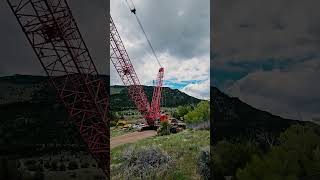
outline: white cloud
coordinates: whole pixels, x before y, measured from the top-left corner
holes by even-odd
[[[320,84],[316,83],[320,74],[318,66],[320,65],[320,59],[316,58],[308,61],[293,65],[284,71],[277,70],[269,71],[257,71],[249,74],[232,85],[227,91],[230,95],[239,97],[239,98],[249,104],[260,109],[265,110],[284,117],[298,119],[310,120],[318,114],[320,105]]]
[[[209,55],[201,57],[196,57],[188,59],[184,59],[175,57],[169,54],[165,53],[158,56],[165,70],[165,79],[169,80],[173,80],[176,82],[186,81],[199,80],[204,80],[209,78],[209,72],[210,68],[209,63]],[[146,83],[151,81],[155,78],[159,68],[154,59],[147,55],[140,62],[134,63],[136,68],[137,72],[140,72],[139,76],[143,77],[140,83]]]
[[[183,88],[182,89],[181,91],[184,92],[189,95],[197,98],[202,99],[209,100],[210,98],[210,83],[208,78],[207,80],[197,83],[193,83],[189,84]]]
[[[174,83],[179,83],[182,81],[205,81],[209,79],[210,63],[210,41],[209,0],[194,1],[192,0],[178,0],[173,2],[169,0],[158,1],[138,0],[135,3],[137,9],[137,13],[158,56],[162,65],[165,70],[164,79]],[[152,56],[151,51],[134,17],[130,12],[124,1],[111,0],[111,14],[115,23],[138,76],[141,84],[148,85],[152,85],[153,80],[155,80],[158,72],[159,67],[156,59]],[[121,80],[111,64],[111,84],[122,84]],[[196,94],[202,97],[209,97],[209,86],[205,86],[207,94],[203,92]]]
[[[240,80],[231,83],[225,82],[229,87],[226,91],[231,95],[236,96],[247,103],[260,109],[268,111],[274,114],[289,118],[302,119],[310,120],[314,116],[319,115],[320,99],[320,86],[318,80],[320,69],[319,58],[309,60],[305,57],[313,57],[319,54],[318,50],[320,46],[320,36],[319,11],[318,9],[320,1],[314,0],[305,1],[301,4],[301,0],[266,0],[262,1],[250,0],[244,0],[240,1],[232,0],[221,0],[212,10],[214,14],[212,20],[213,25],[212,32],[212,39],[214,50],[213,69],[229,73],[249,73]],[[260,64],[270,66],[274,70],[267,71],[263,71],[257,66]],[[289,67],[284,70],[282,69],[285,65]],[[277,70],[277,65],[283,70]]]
[[[209,98],[209,77],[210,69],[209,60],[209,56],[187,59],[180,59],[173,57],[166,53],[160,55],[159,57],[165,70],[164,79],[169,80],[173,83],[178,83],[182,81],[201,81],[201,84],[190,84],[181,90],[192,96],[203,98]],[[159,68],[154,59],[150,54],[146,54],[146,56],[142,58],[142,60],[137,62],[133,60],[132,61],[138,76],[140,79],[140,83],[146,85],[152,85],[152,81],[156,79],[157,73]],[[121,85],[123,84],[116,71],[115,71],[113,67],[111,69],[111,83],[114,84]],[[196,90],[193,88],[200,88],[200,87],[205,89],[201,90],[200,89]]]
[[[219,5],[215,6],[213,10],[214,15],[212,20],[214,28],[212,28],[214,52],[218,55],[214,62],[228,63],[226,62],[247,62],[258,61],[262,59],[275,58],[279,60],[289,58],[300,57],[306,54],[314,53],[318,52],[319,46],[319,12],[318,7],[320,2],[315,0],[305,1],[301,4],[301,0],[267,0],[263,1],[249,0],[236,1],[232,0],[221,0]]]
[[[179,10],[177,14],[179,16],[183,16],[184,15],[184,11],[183,10]]]

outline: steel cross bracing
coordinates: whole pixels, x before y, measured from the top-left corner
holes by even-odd
[[[147,97],[135,71],[121,39],[116,27],[111,16],[110,17],[110,57],[113,64],[124,84],[124,85],[128,87],[128,93],[131,99],[134,103],[141,114],[148,120],[148,124],[152,125],[154,123],[146,118],[150,118],[149,112],[150,114],[150,105],[148,101]]]
[[[115,68],[123,82],[126,87],[127,85],[129,95],[131,99],[134,103],[139,111],[144,117],[146,119],[149,126],[153,126],[156,119],[160,118],[160,110],[161,90],[163,83],[164,68],[160,68],[158,73],[156,85],[153,94],[151,105],[151,107],[149,103],[146,95],[136,73],[123,43],[115,25],[110,14],[110,57],[113,64]]]
[[[80,134],[92,155],[98,162],[105,174],[109,177],[110,155],[110,138],[108,112],[109,106],[107,91],[105,82],[99,78],[99,75],[81,35],[67,3],[65,0],[7,0],[20,25],[46,73],[50,77],[51,83],[56,89],[59,99],[65,106],[69,114],[70,120],[75,123],[78,128]]]
[[[154,88],[152,100],[151,105],[151,114],[153,116],[149,118],[155,119],[159,119],[161,115],[160,113],[161,97],[161,92],[163,83],[164,69],[162,66],[159,70],[156,81],[156,84]]]

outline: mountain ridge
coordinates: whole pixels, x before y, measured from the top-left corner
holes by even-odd
[[[182,105],[198,104],[201,100],[197,98],[191,96],[177,89],[172,89],[168,87],[163,87],[162,90],[162,106],[165,107],[176,107]],[[129,100],[128,91],[126,87],[121,85],[115,85],[110,87],[111,101],[110,105],[111,109],[115,111],[131,109],[135,109],[135,106],[131,100]],[[153,90],[154,86],[143,86],[143,88],[146,94],[149,101],[150,102],[151,102],[153,93]]]
[[[30,76],[18,75],[16,76],[10,76],[0,77],[0,111],[3,119],[0,128],[0,145],[10,142],[10,140],[15,138],[19,142],[23,143],[31,139],[35,139],[33,143],[44,143],[53,141],[63,143],[74,143],[74,137],[77,137],[77,133],[67,119],[67,113],[64,108],[57,99],[54,89],[50,87],[50,84],[47,76]],[[278,134],[293,124],[301,124],[310,123],[280,117],[253,107],[243,102],[238,98],[228,96],[215,87],[211,87],[210,91],[211,97],[210,103],[212,108],[211,125],[213,132],[213,139],[216,140],[230,137],[234,137],[246,134],[251,135],[260,130],[264,130],[276,134]],[[111,102],[111,108],[117,101],[122,103],[112,110],[119,110],[135,108],[132,102],[130,102],[127,93],[127,88],[120,85],[110,87],[111,99],[116,99]],[[187,95],[179,90],[175,90],[164,88],[164,96],[171,102],[167,102],[167,107],[200,102],[200,100]],[[146,86],[145,88],[149,101],[153,91],[153,86]],[[101,76],[108,82],[110,76]],[[37,128],[40,124],[42,128]],[[33,133],[29,133],[31,128]],[[47,131],[52,133],[47,135]],[[177,97],[171,96],[170,93]]]
[[[36,102],[44,102],[48,101],[52,102],[56,100],[55,90],[51,86],[49,82],[49,78],[46,76],[20,75],[14,75],[12,76],[8,76],[0,77],[0,104],[6,104],[18,102],[23,102],[27,101]],[[181,105],[196,104],[202,100],[191,96],[177,89],[172,89],[168,87],[163,87],[163,106],[168,107],[173,107]],[[127,88],[121,85],[110,86],[110,91],[111,99],[110,106],[112,110],[117,110],[134,109],[135,107],[133,103],[129,98]],[[152,98],[153,86],[143,86],[143,87],[150,102]],[[109,75],[99,75],[99,77],[106,81],[107,84],[109,84]]]
[[[265,131],[266,132],[271,133],[277,136],[281,132],[288,128],[290,126],[294,124],[306,124],[311,122],[300,121],[296,120],[283,118],[279,116],[273,114],[269,112],[258,109],[242,101],[236,97],[231,97],[227,95],[212,85],[210,88],[211,99],[211,103],[210,105],[213,113],[211,117],[211,121],[214,133],[215,140],[239,136],[256,136],[257,132]]]
[[[16,147],[19,147],[22,152],[25,147],[33,147],[42,144],[58,144],[67,145],[65,144],[83,145],[79,134],[73,124],[68,119],[68,115],[65,109],[58,99],[55,90],[51,86],[49,82],[49,78],[45,76],[19,75],[11,76],[0,77],[0,112],[1,116],[0,131],[0,154],[4,154],[12,151],[16,152]],[[177,97],[175,101],[171,101],[171,106],[180,105],[184,105],[180,103],[186,99],[194,103],[201,101],[176,90],[172,90],[164,87],[164,92],[169,93],[167,98],[173,99],[175,98],[169,97],[170,93]],[[128,106],[129,102],[129,99],[126,93],[127,89],[123,86],[119,86],[119,94],[114,94],[121,97],[111,96],[111,99],[117,99]],[[151,96],[153,87],[145,87],[147,95]],[[108,83],[109,79],[109,76],[102,76]],[[114,89],[118,87],[110,87]],[[111,101],[111,104],[116,102]]]

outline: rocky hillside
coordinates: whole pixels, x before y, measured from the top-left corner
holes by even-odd
[[[213,129],[213,136],[216,140],[230,137],[249,136],[254,137],[257,133],[262,131],[275,134],[276,135],[287,128],[291,125],[297,123],[308,123],[295,120],[287,119],[272,114],[268,112],[257,109],[249,105],[234,97],[230,97],[219,90],[215,87],[211,87],[211,110],[212,114],[211,119],[211,126]]]

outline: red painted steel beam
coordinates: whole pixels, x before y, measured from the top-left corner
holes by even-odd
[[[149,125],[154,125],[153,119],[150,119],[150,105],[142,85],[141,85],[127,52],[119,34],[111,16],[110,17],[110,58],[124,85],[128,87],[128,92],[129,96],[139,111],[146,119]]]
[[[90,153],[98,162],[104,173],[109,177],[110,155],[110,149],[109,114],[109,104],[105,81],[101,80],[87,48],[67,3],[65,0],[7,0],[22,29],[46,73],[50,78],[51,83],[56,90],[59,98],[68,111],[70,120],[77,125],[80,134],[87,146]]]
[[[151,112],[153,113],[150,113],[151,117],[149,118],[156,119],[160,119],[161,114],[160,114],[161,96],[162,89],[163,83],[164,73],[164,69],[162,66],[159,70],[157,75],[156,84],[154,88],[152,100],[151,105]]]

